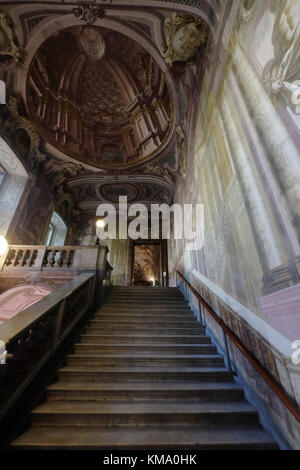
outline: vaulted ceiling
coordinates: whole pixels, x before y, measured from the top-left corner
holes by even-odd
[[[27,100],[30,116],[46,141],[75,159],[97,168],[118,169],[128,169],[155,158],[171,136],[172,118],[172,104],[164,74],[150,54],[138,43],[120,33],[96,26],[87,25],[67,28],[52,36],[39,48],[33,58],[27,78]]]
[[[100,0],[87,2],[67,1],[16,1],[1,2],[0,25],[0,77],[7,81],[9,94],[15,98],[14,113],[18,113],[31,142],[27,142],[25,135],[13,139],[23,157],[35,148],[35,159],[42,162],[38,172],[46,177],[51,190],[58,193],[57,200],[63,193],[72,199],[76,211],[92,214],[101,201],[116,203],[119,195],[127,195],[129,202],[171,202],[176,178],[184,176],[186,152],[186,135],[194,124],[188,105],[199,98],[205,65],[212,59],[212,49],[217,42],[224,18],[224,2],[217,0]],[[12,23],[7,29],[3,24],[5,13]]]

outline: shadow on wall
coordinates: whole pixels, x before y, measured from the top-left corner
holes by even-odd
[[[51,288],[44,285],[39,284],[31,285],[32,284],[25,285],[23,284],[12,288],[0,295],[0,324],[11,318],[20,312],[21,312],[44,297],[52,292]]]

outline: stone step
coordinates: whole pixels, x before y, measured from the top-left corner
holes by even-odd
[[[159,294],[155,295],[148,296],[150,295],[134,294],[123,294],[119,293],[117,296],[113,297],[111,296],[107,298],[106,302],[125,302],[125,303],[129,301],[142,301],[146,302],[151,301],[161,301],[186,302],[186,301],[185,297],[181,294],[171,294],[163,295]]]
[[[107,310],[142,310],[142,313],[146,309],[155,311],[159,310],[163,311],[176,310],[181,310],[185,311],[186,310],[191,311],[190,306],[185,302],[181,303],[175,302],[161,303],[163,302],[157,302],[157,305],[152,304],[147,302],[140,302],[135,304],[134,302],[128,301],[128,302],[106,303],[101,307],[100,311]]]
[[[59,449],[79,450],[120,449],[177,449],[276,449],[276,445],[259,425],[257,412],[244,400],[244,391],[234,380],[234,374],[224,367],[224,358],[219,354],[177,288],[167,288],[122,287],[113,289],[108,302],[98,310],[81,337],[79,343],[74,345],[74,353],[66,357],[66,366],[57,371],[57,381],[47,388],[47,401],[32,411],[32,427],[13,443],[13,449]]]
[[[138,357],[141,354],[161,355],[192,354],[210,354],[217,353],[217,349],[213,344],[205,345],[195,345],[173,344],[174,345],[166,344],[143,344],[139,345],[135,344],[131,345],[119,343],[114,345],[99,343],[79,343],[75,345],[75,353],[79,354],[84,353],[95,353],[114,354],[119,353],[137,354]]]
[[[209,450],[258,450],[278,449],[276,443],[257,425],[245,426],[241,423],[237,425],[204,425],[165,426],[157,425],[148,426],[96,427],[91,431],[90,427],[74,427],[69,426],[56,428],[52,427],[32,427],[13,442],[12,449],[27,450],[107,450],[120,450],[149,449],[162,450],[167,449],[186,450],[190,449]]]
[[[159,327],[155,327],[151,326],[151,328],[147,325],[142,325],[138,327],[134,326],[123,325],[121,330],[120,325],[112,326],[93,326],[95,325],[86,327],[86,332],[90,334],[95,334],[100,333],[105,334],[116,335],[118,336],[122,331],[122,335],[127,335],[131,336],[140,333],[147,333],[148,337],[151,333],[156,336],[160,334],[165,335],[200,335],[205,332],[204,328],[200,327],[189,328]]]
[[[178,367],[214,367],[212,366],[220,367],[224,365],[224,361],[223,357],[216,354],[212,355],[176,355],[154,356],[150,354],[121,354],[85,354],[72,354],[67,356],[67,364],[69,367],[80,366],[84,366],[88,368],[101,367],[126,367],[142,367],[147,366],[175,368]]]
[[[178,313],[183,312],[181,313],[187,312],[191,313],[192,312],[191,308],[187,305],[170,304],[166,305],[159,304],[157,305],[148,305],[144,303],[140,305],[133,304],[129,303],[123,303],[121,304],[108,304],[104,305],[100,310],[99,308],[99,313],[106,311],[127,311],[132,312],[130,311],[140,312],[143,314],[147,312],[173,312]]]
[[[98,316],[106,314],[127,315],[138,317],[141,316],[166,316],[167,319],[170,316],[192,316],[195,318],[194,312],[189,308],[181,310],[170,310],[148,309],[149,308],[141,309],[132,309],[130,306],[126,309],[98,309],[93,315]]]
[[[223,367],[171,367],[127,367],[97,367],[88,369],[84,366],[78,367],[71,366],[61,368],[58,372],[58,379],[63,382],[70,381],[76,382],[80,381],[91,382],[122,382],[168,382],[176,380],[181,381],[219,381],[223,382],[227,380],[233,380],[233,374]]]
[[[244,399],[244,391],[239,385],[232,381],[224,382],[177,382],[158,383],[154,382],[132,382],[122,383],[114,382],[108,383],[64,382],[57,382],[51,385],[47,389],[47,396],[48,400],[83,401],[112,401],[116,400],[131,401],[149,400],[153,401],[168,400],[179,400],[212,401],[235,401]]]
[[[179,287],[165,287],[159,286],[155,287],[137,286],[114,286],[111,292],[113,295],[119,292],[140,292],[145,293],[150,292],[148,293],[155,292],[180,292],[178,288]]]
[[[180,313],[176,314],[172,313],[165,313],[160,315],[158,314],[146,314],[142,315],[141,313],[129,313],[112,312],[108,313],[98,313],[92,318],[95,320],[130,321],[134,321],[144,319],[147,321],[155,321],[159,320],[168,321],[177,321],[175,320],[184,321],[197,321],[193,313],[186,313],[182,314]]]
[[[150,336],[148,332],[144,334],[127,335],[123,335],[123,331],[122,334],[116,335],[93,334],[87,334],[82,335],[80,339],[82,343],[97,343],[118,345],[119,343],[124,344],[138,345],[139,344],[167,344],[171,346],[178,343],[183,344],[211,344],[211,340],[208,336],[204,335],[187,335],[183,336],[173,335],[158,335],[160,336],[151,335]]]
[[[173,306],[177,308],[182,307],[188,307],[188,303],[183,299],[178,300],[158,299],[157,300],[153,299],[151,300],[147,299],[126,299],[121,299],[109,300],[102,306],[104,307],[117,306],[122,307],[126,303],[130,304],[133,308],[134,306],[139,307],[152,307],[152,308],[156,307]]]
[[[186,320],[182,321],[178,320],[166,320],[164,319],[148,320],[144,318],[136,319],[131,321],[122,319],[94,319],[90,321],[89,325],[97,327],[113,327],[121,329],[123,326],[132,327],[152,328],[153,327],[164,327],[179,328],[184,327],[182,328],[196,327],[200,326],[196,319],[192,320]]]
[[[125,300],[129,298],[129,299],[133,299],[149,301],[156,300],[156,301],[160,300],[162,301],[170,299],[173,299],[177,301],[184,301],[187,299],[180,293],[164,293],[166,294],[159,293],[155,293],[155,291],[152,295],[139,293],[118,293],[118,295],[111,295],[107,297],[107,301],[116,302],[120,299]]]
[[[183,402],[160,402],[156,403],[148,402],[135,403],[131,402],[77,402],[54,401],[44,403],[33,410],[31,414],[33,426],[52,426],[56,427],[65,426],[89,426],[93,428],[97,426],[149,425],[158,424],[164,426],[170,424],[181,425],[198,424],[202,426],[206,425],[219,424],[233,425],[241,422],[245,425],[252,425],[258,422],[258,417],[253,407],[245,402]]]

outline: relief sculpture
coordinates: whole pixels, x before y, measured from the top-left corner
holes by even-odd
[[[167,46],[164,51],[163,55],[167,64],[171,65],[175,62],[186,62],[191,59],[200,47],[206,44],[208,37],[208,29],[204,20],[187,15],[181,16],[174,13],[173,15],[165,20],[165,28],[166,42]]]

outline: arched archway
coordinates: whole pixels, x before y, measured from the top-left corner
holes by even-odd
[[[40,300],[44,297],[52,292],[52,289],[44,284],[22,284],[9,289],[0,295],[0,324],[8,320]]]

